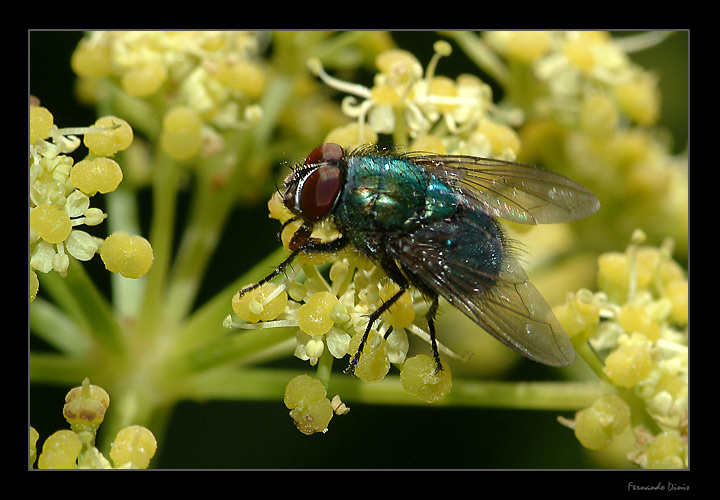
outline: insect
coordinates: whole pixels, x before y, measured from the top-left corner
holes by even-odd
[[[430,305],[426,314],[436,372],[442,369],[435,334],[435,319],[441,296],[503,343],[532,360],[552,366],[566,366],[574,362],[575,354],[572,344],[547,303],[533,285],[513,255],[497,218],[528,224],[565,222],[588,217],[599,209],[600,203],[588,189],[564,176],[533,166],[499,160],[468,156],[404,153],[368,146],[347,153],[338,144],[326,143],[317,148],[286,177],[281,192],[284,204],[294,216],[289,222],[300,220],[302,224],[289,242],[290,254],[268,277],[241,290],[242,294],[267,282],[285,270],[299,254],[318,252],[336,252],[349,245],[375,263],[399,286],[399,290],[371,314],[358,348],[345,372],[353,373],[373,324],[412,286],[421,292]],[[311,236],[314,225],[330,218],[340,234],[337,238],[323,242]]]

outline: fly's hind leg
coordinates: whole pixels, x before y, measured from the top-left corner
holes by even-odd
[[[442,370],[442,366],[437,345],[435,331],[435,325],[434,321],[439,305],[438,294],[431,295],[432,302],[426,314],[426,319],[428,323],[428,327],[431,341],[432,352],[436,367],[435,374],[437,374]]]

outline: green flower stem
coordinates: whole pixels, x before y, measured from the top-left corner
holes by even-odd
[[[169,362],[164,369],[170,381],[192,374],[223,366],[254,362],[259,358],[267,358],[266,351],[277,353],[278,346],[282,346],[282,356],[286,356],[292,352],[295,346],[294,328],[277,328],[273,329],[251,330],[218,338],[188,353],[181,354]]]
[[[141,234],[138,215],[137,200],[134,191],[121,187],[106,196],[108,213],[113,214],[108,219],[108,235],[118,231],[122,231],[132,234]],[[119,317],[135,317],[140,309],[147,279],[128,279],[117,273],[111,273],[111,283],[113,294],[113,303],[116,313]]]
[[[191,309],[201,282],[203,274],[216,246],[234,201],[235,186],[241,182],[245,163],[241,161],[235,167],[225,184],[220,189],[214,185],[213,175],[216,170],[215,165],[200,165],[198,187],[195,193],[189,222],[188,221],[168,285],[165,313],[167,317],[184,318]],[[236,138],[234,146],[240,153],[237,157],[248,157],[252,137],[248,132]]]
[[[98,442],[96,444],[105,456],[109,456],[112,444],[117,434],[121,429],[130,425],[142,425],[151,429],[156,439],[163,435],[167,426],[168,417],[173,405],[166,399],[162,399],[162,395],[150,392],[145,380],[119,386],[112,391],[111,402],[100,430]]]
[[[393,134],[393,138],[394,144],[403,145],[409,145],[409,139],[408,128],[405,124],[405,114],[401,108],[395,108],[393,112],[395,120],[396,125]]]
[[[318,361],[317,368],[316,378],[321,381],[326,390],[329,388],[331,373],[334,360],[333,356],[329,350],[326,345]]]
[[[284,399],[285,388],[289,380],[299,374],[295,371],[272,369],[232,369],[226,367],[208,371],[186,378],[183,389],[188,399],[195,400],[217,399],[221,400],[268,401],[280,402]]]
[[[588,365],[601,382],[613,385],[607,376],[604,369],[604,363],[598,357],[587,341],[574,346],[576,352]]]
[[[77,356],[86,353],[92,345],[92,340],[87,331],[78,327],[76,323],[68,317],[66,313],[55,305],[37,296],[32,305],[32,313],[29,317],[30,330],[40,338],[60,351],[71,356]]]
[[[435,404],[439,406],[454,406],[562,411],[574,411],[591,405],[594,400],[610,391],[607,385],[593,382],[493,382],[464,379],[454,379],[452,389],[446,397]],[[296,370],[259,369],[227,370],[223,369],[205,372],[187,380],[185,386],[189,397],[234,400],[255,400],[278,401],[282,399],[288,381],[298,374]],[[327,395],[339,394],[350,407],[353,403],[428,406],[425,402],[405,392],[398,376],[388,376],[376,383],[363,383],[351,376],[337,374],[332,381],[332,389]]]
[[[453,39],[462,49],[477,65],[481,69],[487,73],[503,87],[507,87],[509,80],[509,73],[507,68],[494,51],[490,49],[480,37],[474,33],[466,31],[451,31],[441,33]]]
[[[328,38],[324,38],[315,43],[308,45],[312,48],[305,59],[306,60],[312,57],[316,57],[324,61],[335,56],[339,53],[342,54],[342,49],[359,44],[364,37],[368,36],[368,31],[344,31],[336,36]]]
[[[452,391],[438,404],[483,406],[535,410],[554,410],[575,411],[591,405],[598,397],[612,392],[612,388],[603,383],[593,382],[495,382],[454,379]]]
[[[273,133],[277,130],[277,124],[282,114],[287,108],[294,93],[297,82],[297,75],[293,74],[289,75],[275,74],[268,84],[259,103],[263,113],[262,118],[259,123],[254,124],[251,130],[255,138],[255,144],[254,151],[264,151],[268,148],[273,137]]]
[[[205,303],[185,321],[175,335],[175,347],[184,350],[188,350],[205,342],[209,339],[216,336],[225,335],[228,331],[222,324],[224,320],[231,311],[231,301],[233,296],[242,288],[247,285],[258,281],[267,275],[268,271],[275,268],[287,257],[288,253],[281,247],[257,264],[249,271],[234,281]]]
[[[71,257],[66,277],[62,278],[56,272],[46,273],[39,273],[38,277],[43,288],[48,292],[60,309],[66,312],[69,319],[77,324],[80,328],[88,333],[99,346],[116,357],[123,358],[127,353],[127,348],[123,333],[112,308],[106,299],[97,288],[86,272],[83,265]]]
[[[159,314],[164,304],[164,298],[167,276],[171,260],[178,187],[180,173],[178,165],[158,147],[152,174],[153,196],[153,208],[149,240],[153,249],[154,258],[153,265],[147,275],[147,281],[145,293],[138,323],[147,335],[156,329],[159,319]]]
[[[58,354],[30,352],[29,357],[29,366],[30,382],[34,384],[47,384],[72,387],[78,385],[84,378],[89,376],[93,380],[93,373],[97,373],[96,366],[88,362],[86,358],[76,357],[70,357]]]
[[[618,395],[631,407],[631,421],[633,427],[642,426],[654,434],[661,433],[663,430],[658,423],[658,421],[649,414],[645,402],[635,393],[634,389],[623,389],[618,392]]]

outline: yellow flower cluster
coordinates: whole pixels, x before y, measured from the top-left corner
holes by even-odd
[[[535,113],[556,115],[564,117],[559,121],[581,123],[594,133],[604,134],[618,122],[620,113],[639,125],[654,125],[659,115],[660,97],[656,79],[647,71],[631,62],[623,44],[606,32],[589,31],[489,31],[483,33],[483,40],[499,54],[509,61],[530,66],[532,70],[532,77],[537,78],[546,85],[547,94],[535,100]]]
[[[583,290],[569,296],[565,303],[555,309],[556,315],[577,346],[588,340],[603,362],[599,374],[617,387],[618,395],[638,398],[660,432],[654,435],[644,426],[633,429],[641,444],[632,454],[632,460],[645,467],[687,467],[688,403],[688,281],[683,270],[671,257],[670,243],[658,248],[639,246],[645,235],[636,231],[632,243],[624,253],[606,253],[599,257],[598,293]],[[578,412],[574,422],[576,436],[585,447],[592,449],[605,449],[629,424],[630,406],[619,397],[614,395],[601,398],[590,408]],[[653,444],[657,440],[673,439],[681,445],[665,447]],[[667,454],[660,456],[660,449],[667,450]]]
[[[129,426],[120,430],[112,444],[109,461],[94,445],[97,431],[103,421],[110,402],[109,394],[100,387],[90,384],[86,378],[80,387],[72,388],[67,395],[63,413],[72,430],[61,430],[54,433],[46,439],[38,457],[36,447],[39,435],[34,428],[30,427],[29,437],[30,467],[37,461],[37,468],[42,469],[63,469],[148,468],[150,459],[155,455],[157,443],[151,431],[142,426]]]
[[[82,225],[93,226],[100,224],[107,216],[102,210],[90,207],[90,198],[99,192],[104,194],[114,191],[123,179],[123,173],[117,162],[110,157],[129,146],[133,138],[132,130],[125,120],[115,117],[102,117],[93,126],[84,128],[58,129],[49,110],[39,105],[31,105],[30,110],[30,266],[32,271],[31,290],[31,300],[37,291],[37,278],[33,271],[45,273],[55,270],[62,276],[66,275],[71,256],[82,261],[88,261],[97,252],[102,241],[77,228]],[[80,141],[77,136],[82,134],[90,154],[83,160],[76,163],[69,154],[79,147]]]
[[[413,53],[400,49],[388,49],[376,57],[377,72],[372,88],[339,80],[326,73],[317,59],[309,60],[310,69],[328,85],[338,90],[352,94],[343,100],[342,109],[347,116],[356,118],[356,122],[333,130],[326,138],[326,142],[334,142],[351,149],[362,144],[377,142],[378,134],[392,134],[397,145],[406,146],[412,150],[514,159],[520,148],[520,138],[506,122],[515,121],[521,116],[515,111],[501,111],[493,105],[491,88],[474,75],[463,74],[454,79],[435,74],[439,59],[452,53],[451,45],[444,41],[439,41],[434,45],[435,53],[425,71]],[[356,97],[363,99],[356,104]]]
[[[563,173],[591,187],[604,206],[593,222],[594,234],[588,236],[599,247],[613,236],[608,232],[598,232],[596,228],[612,228],[614,234],[626,234],[641,226],[651,237],[673,237],[681,256],[686,251],[688,230],[688,178],[686,155],[673,156],[667,134],[656,128],[660,115],[661,98],[656,75],[631,61],[632,37],[612,37],[608,32],[544,31],[483,32],[481,40],[506,61],[503,85],[507,91],[506,100],[524,111],[526,118],[519,132],[522,145],[520,160]],[[642,36],[645,46],[660,43],[668,34],[650,31]]]
[[[256,102],[263,93],[268,79],[268,69],[257,56],[264,35],[244,32],[198,31],[167,32],[155,31],[101,31],[88,33],[75,50],[71,62],[73,70],[81,79],[79,85],[88,100],[94,100],[96,93],[101,93],[100,81],[111,82],[129,97],[129,102],[135,102],[137,114],[148,115],[138,103],[153,107],[152,114],[161,117],[160,145],[173,158],[180,161],[192,158],[199,154],[210,154],[223,148],[223,140],[216,130],[243,128],[257,120],[261,111]]]

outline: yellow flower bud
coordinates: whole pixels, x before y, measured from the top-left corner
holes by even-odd
[[[246,293],[241,296],[237,293],[232,300],[232,307],[234,311],[240,319],[253,323],[260,321],[269,321],[274,319],[285,311],[287,304],[287,294],[284,290],[272,300],[266,304],[266,298],[270,296],[279,286],[271,282],[265,284]]]
[[[46,108],[39,106],[30,106],[30,144],[34,144],[37,140],[49,138],[50,130],[53,124],[53,116]]]
[[[576,437],[584,447],[595,450],[602,449],[610,445],[614,438],[627,428],[630,422],[630,408],[620,396],[612,395],[600,397],[592,406],[578,412],[575,417],[575,433]]]
[[[98,192],[103,193],[113,192],[116,189],[123,178],[123,174],[119,165],[112,159],[103,157],[99,157],[91,160],[83,160],[74,165],[70,173],[70,179],[73,185],[89,196],[92,196]]]
[[[158,91],[167,78],[167,71],[164,66],[156,62],[149,61],[139,66],[133,68],[123,75],[121,82],[123,89],[130,95],[143,98],[151,95]]]
[[[481,134],[485,136],[492,147],[491,156],[499,156],[509,149],[516,155],[520,152],[520,139],[517,133],[511,128],[505,125],[498,124],[491,121],[485,121],[479,125],[473,134]]]
[[[149,462],[156,452],[157,446],[157,442],[151,431],[143,426],[133,425],[124,428],[120,430],[111,446],[110,455],[115,467],[128,467],[141,469],[145,469],[149,466]]]
[[[325,431],[334,413],[330,400],[326,398],[326,390],[320,381],[307,375],[300,375],[295,377],[287,384],[284,398],[285,406],[291,410],[290,415],[301,432],[307,435]]]
[[[93,43],[85,39],[80,41],[71,58],[71,66],[73,70],[78,76],[85,77],[100,77],[108,75],[112,73],[112,50],[108,45]]]
[[[153,252],[149,242],[141,236],[132,236],[124,232],[116,232],[109,236],[105,241],[102,248],[101,257],[107,269],[112,272],[118,273],[127,278],[138,278],[144,275],[149,271],[153,261]]]
[[[643,76],[643,77],[615,85],[614,90],[615,97],[621,110],[632,120],[641,125],[649,126],[655,124],[659,118],[660,110],[660,93],[655,79],[648,75]]]
[[[133,132],[131,127],[125,120],[112,116],[107,116],[99,119],[95,122],[95,127],[104,129],[100,131],[85,134],[83,142],[92,152],[98,156],[109,156],[113,155],[117,152],[128,148],[132,142],[133,138]]]
[[[203,122],[199,115],[194,111],[185,107],[179,107],[168,112],[163,119],[163,128],[161,136],[161,143],[164,150],[173,158],[180,161],[189,159],[195,155],[200,151],[202,144],[201,130]]]
[[[429,356],[422,354],[406,359],[402,369],[400,377],[404,390],[410,394],[414,395],[426,402],[431,403],[437,402],[445,396],[450,390],[452,386],[452,377],[449,368],[443,364],[443,370],[435,374],[436,367],[434,359]]]
[[[390,363],[387,352],[387,348],[385,340],[381,335],[374,330],[371,330],[354,371],[355,376],[365,382],[374,382],[383,379],[390,369]],[[349,352],[353,357],[358,349],[363,333],[361,332],[353,336],[349,345]]]
[[[687,324],[689,311],[688,306],[688,293],[689,295],[688,281],[685,279],[682,280],[674,281],[667,285],[666,294],[672,304],[671,319],[677,324],[682,326]]]
[[[404,328],[412,324],[415,318],[415,310],[413,304],[412,298],[408,292],[404,292],[399,298],[381,317],[395,328]],[[381,288],[379,292],[380,297],[383,302],[387,301],[401,289],[395,282],[387,281]]]
[[[30,213],[30,228],[34,231],[44,240],[50,243],[54,244],[63,242],[69,235],[72,229],[72,224],[69,215],[52,204],[43,204],[32,209]]]
[[[653,342],[657,340],[659,336],[659,325],[641,308],[637,306],[626,304],[622,308],[618,316],[618,322],[626,332],[630,334],[635,333],[639,333],[643,335],[649,340]]]
[[[36,445],[39,438],[39,433],[30,425],[29,432],[29,465],[31,468],[36,459],[37,455]]]
[[[351,150],[366,143],[377,143],[378,139],[377,133],[366,123],[361,130],[358,122],[352,122],[347,125],[336,128],[329,132],[326,137],[324,142],[330,142],[339,144],[346,150]]]
[[[528,63],[544,55],[551,47],[551,35],[545,31],[514,31],[511,36],[507,38],[506,54],[509,58]]]
[[[684,460],[686,443],[682,439],[676,432],[668,431],[657,435],[649,445],[646,451],[647,455],[647,469],[676,469],[685,467]]]
[[[45,441],[38,462],[38,469],[73,469],[77,467],[77,460],[83,446],[81,441],[77,434],[70,430],[60,430],[48,437]]]
[[[221,64],[218,69],[216,77],[220,82],[230,88],[241,92],[251,98],[256,98],[260,96],[264,90],[266,84],[267,78],[265,71],[258,64],[248,61],[238,61],[232,64]]]
[[[65,399],[66,403],[63,409],[63,415],[70,425],[72,430],[78,433],[84,431],[88,431],[95,433],[104,419],[105,414],[110,402],[109,394],[99,386],[91,385],[87,377],[83,382],[82,386],[71,389],[67,394]]]
[[[313,294],[306,303],[301,306],[297,315],[298,323],[298,327],[303,331],[309,335],[321,335],[327,333],[333,325],[334,322],[330,315],[335,305],[339,303],[338,298],[329,292],[324,291]]]
[[[325,432],[328,427],[328,425],[334,414],[330,399],[324,398],[319,400],[311,402],[307,407],[291,410],[290,415],[301,433],[308,435],[319,432]]]
[[[633,387],[649,376],[652,369],[652,357],[650,351],[650,345],[649,341],[639,341],[636,336],[633,336],[633,340],[626,344],[622,345],[608,355],[605,360],[605,371],[609,379],[615,384],[622,387],[629,388]]]

